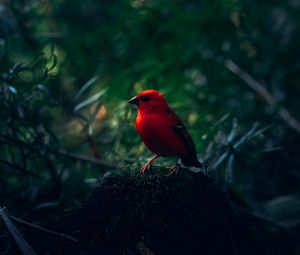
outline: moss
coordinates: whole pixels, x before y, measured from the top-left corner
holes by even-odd
[[[154,170],[141,175],[137,169],[126,168],[119,175],[101,178],[98,186],[93,192],[88,202],[78,209],[62,215],[55,220],[44,224],[53,230],[70,235],[76,238],[79,242],[73,242],[33,231],[24,230],[26,238],[38,254],[94,254],[222,254],[235,254],[239,252],[241,240],[236,233],[236,217],[224,192],[208,177],[200,173],[195,173],[181,169],[178,174],[166,176],[167,169]],[[240,254],[248,254],[244,252]]]

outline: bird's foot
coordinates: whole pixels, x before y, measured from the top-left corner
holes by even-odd
[[[176,163],[176,165],[175,166],[170,168],[170,170],[167,175],[168,176],[172,175],[173,174],[177,174],[178,173],[180,169],[180,165]]]
[[[150,170],[151,169],[151,165],[148,161],[145,165],[140,168],[140,173],[143,173],[141,174],[145,173],[145,172]]]
[[[151,166],[151,165],[153,162],[154,161],[160,156],[155,154],[142,168],[141,166],[140,173],[144,173],[145,171],[150,170]]]

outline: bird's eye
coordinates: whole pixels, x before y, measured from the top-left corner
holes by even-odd
[[[142,96],[140,99],[141,102],[149,101],[151,99],[147,96]]]

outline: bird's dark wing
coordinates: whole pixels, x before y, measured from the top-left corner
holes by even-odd
[[[180,155],[182,161],[184,165],[192,166],[201,167],[201,163],[198,161],[197,156],[195,145],[190,135],[185,127],[183,123],[179,118],[173,111],[169,109],[167,113],[171,120],[172,126],[172,128],[176,134],[180,139],[184,145],[186,149],[187,153],[186,155]]]

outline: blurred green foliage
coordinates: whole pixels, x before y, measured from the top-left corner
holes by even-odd
[[[281,106],[287,108],[289,120],[299,120],[300,64],[299,48],[300,42],[300,0],[279,1],[219,0],[208,1],[184,0],[177,1],[161,0],[80,1],[74,0],[37,1],[33,0],[0,1],[0,109],[0,151],[0,202],[21,217],[41,217],[44,213],[48,215],[75,206],[86,198],[89,187],[99,176],[117,171],[118,166],[133,163],[143,163],[150,153],[143,145],[134,128],[135,109],[127,105],[127,99],[144,89],[157,89],[164,93],[171,106],[185,122],[196,144],[198,151],[209,167],[209,174],[222,181],[251,212],[262,214],[289,229],[299,229],[299,197],[300,166],[299,149],[300,135],[280,113]],[[249,86],[249,82],[230,70],[221,59],[229,60],[243,70],[270,94],[275,103],[267,102],[263,95]],[[288,226],[284,225],[285,219],[280,219],[279,211],[291,217]],[[157,164],[172,164],[173,161],[161,159]],[[290,207],[298,209],[290,213],[285,211]]]

